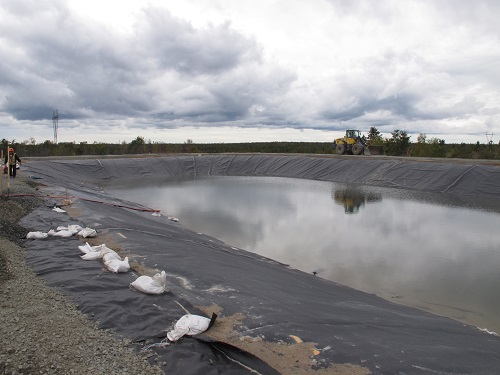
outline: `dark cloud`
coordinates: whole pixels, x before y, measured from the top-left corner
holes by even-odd
[[[239,33],[232,30],[229,23],[219,26],[212,26],[200,29],[193,28],[190,23],[173,17],[168,11],[155,8],[149,8],[143,11],[143,17],[136,25],[136,41],[144,55],[155,60],[157,68],[175,70],[189,75],[208,74],[220,74],[235,68],[248,61],[260,62],[261,58],[261,49],[254,40],[242,37]]]
[[[49,125],[53,109],[58,108],[61,116],[75,124],[99,123],[99,126],[156,128],[222,126],[342,130],[348,125],[389,127],[428,122],[427,128],[438,127],[445,130],[445,124],[463,118],[463,123],[486,124],[492,129],[499,124],[497,103],[500,72],[498,67],[500,31],[496,17],[500,8],[499,1],[432,0],[410,1],[404,6],[389,2],[328,0],[332,10],[327,23],[313,26],[314,32],[293,44],[285,41],[282,51],[274,38],[291,38],[287,17],[277,19],[277,25],[284,26],[275,35],[243,34],[241,24],[226,22],[200,27],[175,16],[166,9],[150,6],[139,12],[132,29],[124,31],[83,17],[71,12],[64,0],[2,0],[0,4],[0,56],[0,119]],[[289,14],[290,20],[301,16]],[[316,7],[307,8],[313,15]]]
[[[416,108],[419,101],[419,97],[408,94],[400,94],[402,95],[386,97],[381,99],[373,97],[362,95],[357,100],[356,104],[344,110],[336,111],[326,110],[321,114],[323,118],[339,121],[349,121],[359,119],[372,112],[383,111],[387,111],[392,116],[409,121],[417,119],[429,119],[438,118],[441,116],[436,116],[429,113],[424,113]]]
[[[0,92],[5,98],[0,109],[20,120],[40,120],[50,118],[53,108],[61,108],[69,118],[83,118],[112,115],[119,117],[184,118],[198,121],[215,122],[237,120],[245,116],[254,104],[266,104],[268,96],[281,95],[296,77],[286,72],[275,74],[281,68],[262,65],[262,48],[254,41],[232,30],[229,24],[197,29],[187,22],[173,17],[168,11],[151,7],[144,10],[131,35],[117,31],[96,23],[85,22],[69,12],[62,2],[42,2],[24,6],[10,1],[3,8],[12,20],[0,26],[0,34],[8,36],[0,47],[2,56],[6,56],[0,69]]]

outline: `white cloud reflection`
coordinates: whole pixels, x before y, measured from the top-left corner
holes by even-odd
[[[500,256],[498,252],[500,217],[498,213],[447,205],[446,201],[433,200],[426,201],[424,195],[415,200],[409,192],[402,196],[396,190],[359,188],[353,191],[363,202],[357,214],[346,214],[343,202],[334,200],[335,192],[343,187],[334,183],[280,178],[240,178],[231,177],[190,182],[130,190],[126,187],[111,191],[116,195],[159,209],[167,215],[177,216],[184,225],[195,230],[215,237],[229,244],[279,261],[309,273],[317,271],[319,276],[399,302],[405,303],[476,324],[500,332],[500,323],[496,316],[500,304],[495,296],[499,279]],[[356,195],[351,194],[345,202],[350,205]]]

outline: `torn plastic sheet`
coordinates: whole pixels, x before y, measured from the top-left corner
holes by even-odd
[[[99,224],[99,235],[113,238],[128,257],[150,271],[164,270],[170,291],[159,296],[133,292],[128,286],[141,275],[134,272],[119,274],[104,272],[92,262],[82,262],[76,247],[82,244],[82,238],[50,238],[46,241],[28,241],[27,262],[51,285],[71,296],[82,312],[100,321],[102,328],[110,328],[144,346],[157,341],[184,313],[206,315],[193,306],[219,306],[222,310],[221,317],[244,315],[243,323],[234,327],[231,335],[258,338],[272,345],[293,344],[292,335],[315,344],[318,354],[310,353],[318,367],[325,367],[338,363],[348,363],[367,368],[374,374],[407,373],[496,374],[500,365],[500,338],[480,331],[474,327],[389,301],[292,269],[266,258],[228,246],[213,238],[195,233],[161,216],[76,199],[74,204],[79,213],[78,220],[82,226]],[[467,166],[456,164],[371,160],[355,161],[351,158],[328,160],[320,158],[268,156],[213,156],[207,157],[186,157],[100,160],[102,166],[94,160],[47,162],[33,164],[46,181],[70,189],[70,195],[118,201],[95,188],[95,184],[117,179],[140,175],[143,183],[158,177],[224,175],[284,175],[301,178],[308,176],[318,179],[338,178],[344,180],[374,181],[384,185],[394,180],[399,187],[444,191],[448,194],[476,195],[498,200],[500,168],[491,166]],[[226,358],[226,354],[233,358],[235,351],[223,354],[202,334],[192,338],[186,337],[162,349],[155,349],[166,373],[209,374],[215,369],[224,374],[238,374],[247,372]],[[60,215],[42,206],[22,220],[25,227],[39,230],[63,224]],[[264,367],[261,373],[274,373],[254,356],[244,355],[245,365],[251,368]],[[83,187],[74,183],[87,178],[91,181]]]

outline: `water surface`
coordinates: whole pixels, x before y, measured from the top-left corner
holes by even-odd
[[[483,201],[450,197],[446,195],[417,193],[401,190],[365,187],[296,179],[261,177],[218,177],[185,181],[164,181],[131,186],[110,186],[106,189],[114,196],[161,210],[164,215],[178,217],[181,224],[195,231],[213,236],[235,247],[257,253],[326,279],[379,295],[384,298],[417,307],[500,333],[500,300],[498,296],[500,285],[500,205],[498,200]]]

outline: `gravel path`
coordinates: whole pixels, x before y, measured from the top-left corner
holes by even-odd
[[[0,201],[0,374],[121,374],[164,374],[160,367],[151,365],[149,361],[154,362],[153,352],[135,353],[129,342],[119,338],[110,331],[98,329],[96,323],[87,319],[67,297],[47,286],[42,279],[36,276],[26,264],[25,259],[24,237],[28,230],[18,225],[19,220],[44,202],[34,197],[5,197],[7,190],[6,176],[3,176],[3,192]],[[37,188],[34,182],[20,174],[11,183],[10,194],[35,194]]]

